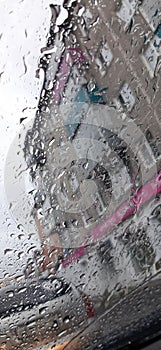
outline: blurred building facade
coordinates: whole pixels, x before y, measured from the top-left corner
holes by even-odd
[[[44,71],[44,80],[37,113],[31,130],[26,134],[25,149],[25,156],[36,188],[35,195],[35,206],[33,210],[44,255],[44,259],[40,270],[51,269],[57,266],[58,259],[70,254],[76,248],[82,245],[91,230],[111,213],[108,209],[116,185],[118,191],[113,206],[113,211],[130,196],[133,190],[140,187],[154,176],[160,170],[161,150],[160,125],[160,100],[161,80],[159,75],[161,64],[160,58],[161,54],[161,1],[139,0],[106,1],[102,0],[84,0],[76,2],[64,1],[64,7],[68,12],[68,17],[60,27],[56,22],[60,12],[60,6],[51,6],[52,14],[50,34],[39,65]],[[104,280],[109,279],[114,275],[113,289],[118,279],[117,269],[119,271],[120,281],[133,278],[138,271],[147,269],[154,264],[156,254],[153,239],[146,233],[145,224],[141,231],[138,241],[138,255],[134,246],[134,228],[126,230],[130,236],[131,243],[125,244],[126,238],[120,238],[129,224],[122,225],[118,237],[114,239],[112,235],[105,239],[99,244],[100,248],[94,257],[101,269],[100,254],[105,266],[105,272],[101,272]],[[107,108],[109,120],[120,118],[120,123],[128,124],[130,120],[139,132],[131,131],[131,140],[135,136],[134,142],[138,143],[138,151],[137,156],[133,149],[133,143],[129,146],[124,138],[119,135],[111,128],[92,128],[87,117],[90,113],[92,105],[93,111],[101,111],[100,105],[105,112]],[[107,147],[96,150],[96,142],[90,158],[86,156],[86,148],[92,145],[84,142],[84,148],[78,150],[77,145],[82,138],[100,140]],[[105,159],[97,161],[96,152],[99,159],[103,151],[110,148],[111,156],[108,166],[104,167]],[[82,263],[82,272],[88,264],[86,258]],[[76,154],[72,154],[71,145],[75,146]],[[129,271],[123,271],[128,260]],[[139,238],[145,248],[140,248]],[[105,118],[105,115],[98,115],[98,119]],[[111,162],[115,161],[114,171]],[[103,289],[108,284],[106,280]]]

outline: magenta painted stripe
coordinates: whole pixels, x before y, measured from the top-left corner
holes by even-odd
[[[93,239],[92,243],[109,232],[116,225],[117,225],[123,221],[128,217],[133,214],[134,210],[135,210],[133,206],[129,208],[129,202],[127,201],[114,213],[104,221],[93,229],[90,233],[90,236],[94,238]],[[86,253],[86,249],[87,245],[86,242],[83,246],[75,250],[76,251],[67,258],[62,261],[62,267],[66,267],[72,263],[72,262],[76,261]]]
[[[136,206],[136,210],[139,210],[139,208],[146,204],[151,198],[155,196],[161,192],[161,170],[152,180],[146,183],[143,187],[139,189],[135,196],[132,197],[132,200],[135,206]]]
[[[161,192],[161,170],[152,180],[146,183],[143,187],[139,189],[136,195],[132,196],[131,200],[125,202],[121,205],[117,211],[112,214],[106,219],[101,223],[98,225],[90,232],[89,237],[92,237],[93,239],[92,243],[94,243],[97,239],[102,237],[105,235],[113,228],[130,217],[136,210],[140,210],[138,209],[145,204],[153,197],[154,197]],[[86,248],[87,244],[84,244],[83,246],[75,250],[76,251],[67,258],[62,261],[62,266],[65,267],[69,265],[73,262],[77,260],[81,257],[86,253]]]
[[[64,268],[71,264],[73,262],[77,260],[83,256],[85,255],[86,251],[86,247],[84,246],[81,247],[76,249],[73,254],[72,254],[67,258],[63,260],[62,261],[62,265]]]
[[[62,92],[63,94],[64,89],[69,77],[73,64],[77,64],[80,62],[85,62],[85,58],[82,52],[79,48],[70,48],[66,50],[63,56],[62,62],[56,75],[56,80],[55,84],[54,89],[53,88],[56,103],[60,103]]]
[[[66,51],[70,52],[70,54],[74,63],[77,64],[80,62],[84,62],[86,61],[85,56],[84,56],[82,51],[80,50],[82,49],[76,48],[70,48]]]
[[[119,224],[124,221],[130,216],[134,213],[135,209],[134,205],[132,206],[130,206],[130,201],[127,201],[121,205],[117,211],[112,214],[105,220],[93,229],[90,233],[90,235],[93,239],[92,243],[103,236],[107,234],[113,228]]]

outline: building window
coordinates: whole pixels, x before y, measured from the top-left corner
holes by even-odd
[[[144,0],[142,4],[139,8],[140,12],[144,18],[145,20],[149,25],[152,31],[153,31],[154,33],[158,26],[161,21],[161,1],[159,0]]]
[[[138,1],[139,0],[123,0],[122,3],[122,5],[120,9],[117,13],[118,18],[122,20],[125,23],[124,28],[126,31],[130,25],[131,22],[135,13]]]
[[[135,225],[134,224],[130,224],[126,229],[122,236],[122,241],[124,244],[130,257],[134,267],[137,273],[151,268],[155,260],[155,252],[150,240],[147,234],[147,229],[141,223],[140,227],[135,227]]]
[[[85,9],[85,7],[81,7],[78,12],[78,17],[80,17],[80,21],[79,26],[81,32],[83,36],[84,37],[88,37],[89,33],[89,30],[93,22],[95,22],[95,17],[89,9]]]
[[[108,67],[109,67],[113,59],[113,55],[112,52],[109,47],[107,43],[108,42],[102,42],[101,45],[100,45],[95,58],[95,62],[98,70],[102,77],[106,75]]]
[[[116,272],[116,266],[115,268],[116,258],[116,251],[114,250],[113,243],[111,239],[109,239],[104,242],[100,244],[100,245],[97,249],[98,255],[100,258],[102,263],[107,267],[109,272],[113,273]]]
[[[152,79],[156,74],[156,73],[160,68],[161,64],[160,60],[161,52],[161,25],[159,25],[156,31],[154,36],[150,42],[142,57],[143,60],[148,70],[151,77]]]
[[[135,104],[135,98],[130,87],[127,83],[124,83],[124,84],[121,89],[119,93],[119,98],[118,96],[119,101],[121,104],[124,110],[125,108],[127,111],[131,111],[133,108]]]
[[[147,142],[148,141],[153,153],[155,158],[157,159],[160,155],[160,153],[154,139],[152,134],[150,130],[148,129],[146,132],[145,136],[146,135]]]

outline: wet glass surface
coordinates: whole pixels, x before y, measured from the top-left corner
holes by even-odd
[[[62,0],[34,2],[13,0],[12,4],[7,0],[0,2],[1,22],[0,26],[1,66],[0,75],[1,163],[0,280],[0,350],[21,349],[78,349],[129,349],[160,334],[160,324],[161,216],[161,123],[160,114],[161,22],[161,0],[124,0],[120,1],[90,0],[72,1]]]

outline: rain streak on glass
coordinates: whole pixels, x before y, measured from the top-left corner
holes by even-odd
[[[43,350],[48,349],[105,349],[132,348],[137,340],[140,345],[153,331],[156,335],[160,326],[158,314],[161,306],[160,289],[161,255],[161,137],[160,101],[161,37],[161,0],[78,0],[64,0],[27,2],[15,0],[12,5],[7,0],[0,3],[1,15],[0,43],[2,47],[0,78],[0,87],[3,97],[0,103],[1,133],[1,179],[0,292],[0,350],[29,349]]]

